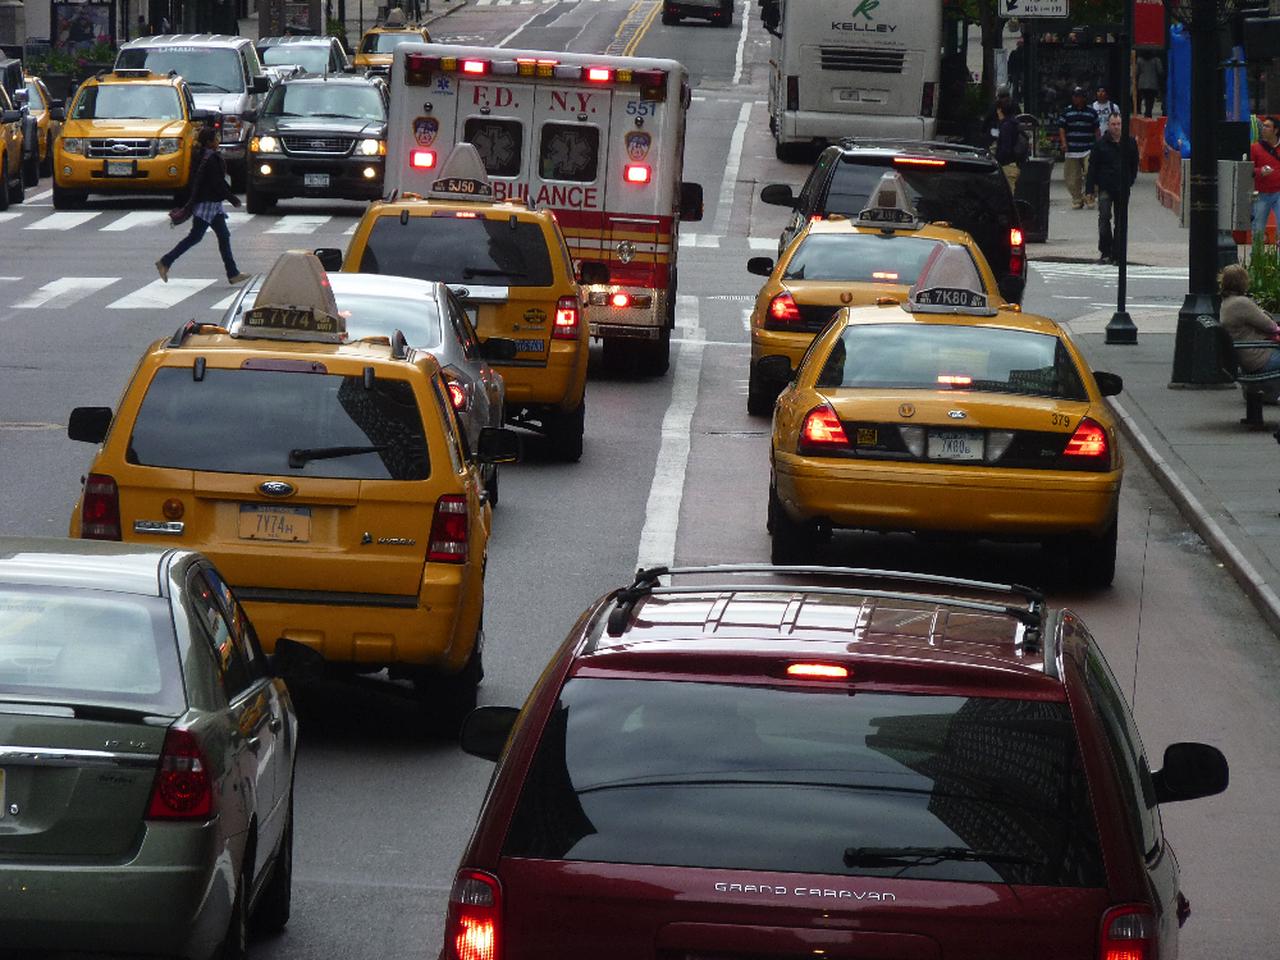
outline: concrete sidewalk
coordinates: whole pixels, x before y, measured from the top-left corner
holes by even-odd
[[[1130,310],[1139,332],[1137,345],[1106,345],[1104,330],[1112,310],[1093,311],[1065,323],[1095,369],[1112,371],[1124,377],[1125,391],[1111,401],[1133,452],[1142,458],[1192,525],[1245,590],[1274,629],[1280,631],[1280,447],[1271,432],[1280,426],[1280,407],[1264,407],[1267,430],[1253,430],[1239,423],[1245,410],[1240,389],[1170,389],[1179,298],[1168,310]],[[1140,174],[1131,202],[1130,263],[1186,270],[1188,233],[1155,196],[1155,174]],[[1072,210],[1059,167],[1051,187],[1050,242],[1028,246],[1031,259],[1042,259],[1093,262],[1097,260],[1096,211]],[[1168,281],[1184,295],[1187,281]]]

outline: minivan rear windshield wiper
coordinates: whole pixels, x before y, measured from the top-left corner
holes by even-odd
[[[844,852],[844,864],[850,867],[892,867],[939,863],[945,861],[963,861],[1014,864],[1037,864],[1043,862],[1028,857],[989,850],[979,850],[962,847],[937,847],[905,846],[901,847],[849,847]]]
[[[301,468],[308,462],[315,460],[330,459],[361,455],[371,453],[380,453],[390,448],[386,445],[364,445],[362,446],[337,446],[317,448],[301,448],[290,450],[288,457],[288,463],[291,468]]]

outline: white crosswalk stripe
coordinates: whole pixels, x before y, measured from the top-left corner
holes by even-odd
[[[226,212],[228,223],[231,227],[235,227],[245,225],[256,219],[258,215],[236,210],[230,210]]]
[[[266,234],[312,234],[332,218],[326,215],[321,216],[311,215],[285,215],[272,227],[266,230]]]
[[[223,313],[231,304],[238,293],[232,293],[214,303],[209,306],[209,310],[216,310]]]
[[[107,309],[159,309],[172,307],[215,282],[213,278],[174,278],[167,282],[157,279],[107,305]]]
[[[120,277],[65,277],[47,283],[18,302],[13,304],[14,309],[32,309],[44,307],[55,307],[62,308],[72,305],[82,299],[117,282]]]
[[[7,212],[0,213],[0,223],[7,222],[19,218],[23,214],[20,212],[9,211]]]
[[[167,220],[167,212],[147,210],[130,212],[117,219],[99,227],[99,231],[114,232],[130,230],[136,227],[151,226]]]
[[[64,211],[53,213],[27,225],[24,229],[31,230],[48,230],[65,231],[81,225],[101,215],[101,211],[86,211],[72,212]]]
[[[1112,265],[1089,263],[1059,262],[1055,261],[1043,262],[1032,261],[1030,265],[1032,269],[1046,279],[1065,280],[1085,279],[1102,280],[1115,280],[1118,276],[1118,268]],[[1188,269],[1184,267],[1129,265],[1127,269],[1127,278],[1132,279],[1157,280],[1186,280],[1188,276]]]

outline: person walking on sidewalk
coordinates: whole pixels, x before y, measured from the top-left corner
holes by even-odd
[[[1124,236],[1118,232],[1121,221],[1118,207],[1123,204],[1127,211],[1129,192],[1137,177],[1138,155],[1136,140],[1131,136],[1121,136],[1121,119],[1118,113],[1110,116],[1105,133],[1094,145],[1088,162],[1086,193],[1090,198],[1097,196],[1100,263],[1116,263],[1115,251],[1117,247],[1123,249]],[[1117,230],[1113,235],[1112,216],[1116,216]],[[1123,156],[1124,177],[1120,176]]]
[[[226,180],[226,165],[220,153],[218,132],[210,125],[201,129],[197,137],[197,150],[199,154],[188,203],[192,208],[190,232],[176,246],[154,263],[162,281],[167,282],[169,270],[177,259],[200,242],[207,230],[211,228],[217,238],[219,250],[229,283],[236,284],[249,279],[249,275],[240,272],[232,253],[227,218],[222,206],[224,199],[236,207],[241,206],[241,201],[231,190]]]
[[[1072,92],[1071,102],[1058,119],[1059,137],[1064,156],[1064,179],[1071,197],[1072,209],[1080,209],[1086,205],[1084,186],[1090,153],[1098,138],[1097,114],[1085,102],[1086,93],[1084,87],[1076,86]]]
[[[1027,146],[1024,133],[1016,118],[1016,112],[1011,98],[1007,96],[997,97],[995,108],[997,136],[994,146],[995,159],[1007,178],[1011,191],[1015,190],[1020,171],[1019,163],[1027,157]]]
[[[1144,51],[1137,59],[1136,83],[1141,111],[1146,118],[1152,118],[1156,96],[1163,86],[1163,64],[1158,54],[1151,51]]]
[[[1267,116],[1260,121],[1259,140],[1251,145],[1250,156],[1254,170],[1254,182],[1257,193],[1252,204],[1251,228],[1255,236],[1265,234],[1268,218],[1274,213],[1280,230],[1280,148],[1277,144],[1279,131],[1276,117]]]
[[[1108,90],[1104,87],[1098,86],[1095,100],[1091,105],[1098,119],[1099,135],[1105,135],[1109,118],[1113,115],[1119,116],[1121,112],[1119,106],[1109,98]]]

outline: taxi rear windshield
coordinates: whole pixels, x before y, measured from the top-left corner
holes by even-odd
[[[512,219],[458,218],[447,212],[433,216],[380,217],[374,222],[358,268],[362,272],[404,276],[450,283],[471,283],[480,285],[549,286],[554,280],[550,256],[541,226],[537,223]]]
[[[782,279],[795,280],[863,282],[909,285],[914,283],[928,258],[943,242],[924,238],[907,236],[857,233],[838,235],[817,234],[808,236],[801,244],[787,266]]]
[[[196,380],[191,367],[157,369],[139,411],[126,455],[128,462],[146,466],[213,472],[376,480],[425,480],[429,475],[428,447],[416,397],[410,382],[376,376],[368,389],[362,377],[261,369],[208,369]]]
[[[833,345],[818,380],[818,388],[882,388],[937,389],[944,383],[950,389],[1029,395],[1077,401],[1088,399],[1081,377],[1067,349],[1058,337],[1049,334],[985,327],[932,324],[850,325]]]
[[[170,85],[106,84],[87,86],[76,100],[71,115],[73,119],[153,119],[168,120],[181,119],[183,115],[181,101],[177,90]]]
[[[1080,887],[1100,887],[1106,882],[1075,731],[1066,704],[1002,698],[860,692],[821,693],[708,683],[577,678],[566,684],[542,736],[505,841],[504,855],[511,857],[746,870]]]

